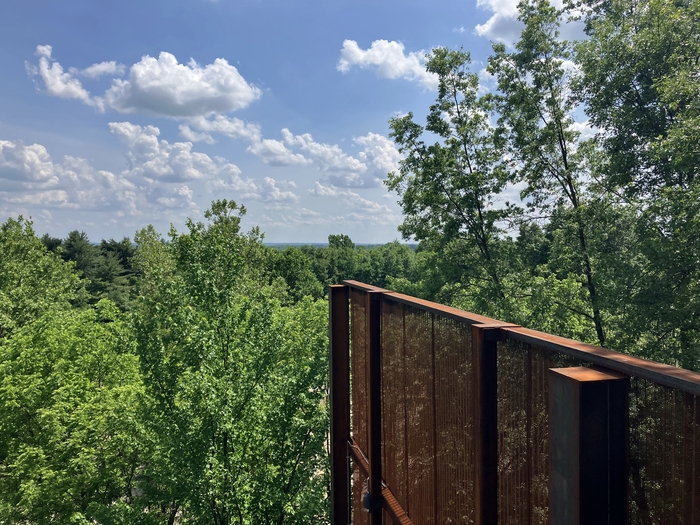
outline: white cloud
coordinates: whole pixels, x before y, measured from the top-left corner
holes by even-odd
[[[106,171],[94,170],[85,159],[66,156],[63,162],[57,163],[53,161],[44,146],[37,144],[26,146],[18,141],[0,141],[0,178],[8,179],[15,184],[2,184],[4,191],[0,192],[0,203],[16,205],[25,205],[82,210],[103,210],[108,209],[131,213],[135,212],[137,199],[136,186],[124,177]]]
[[[370,132],[367,135],[355,138],[354,142],[364,147],[364,151],[359,154],[360,158],[369,162],[375,169],[381,179],[385,178],[388,173],[398,170],[400,161],[402,158],[393,141],[381,135]]]
[[[52,46],[48,45],[38,45],[35,53],[39,58],[39,63],[38,67],[27,63],[25,64],[27,72],[32,76],[38,75],[43,79],[47,95],[65,99],[77,99],[90,106],[94,107],[99,111],[104,111],[104,105],[102,99],[98,97],[92,97],[88,91],[84,89],[80,81],[74,77],[70,72],[65,72],[61,64],[56,61],[52,58]]]
[[[384,215],[396,217],[387,205],[378,203],[364,198],[352,190],[339,188],[332,185],[325,185],[315,181],[314,188],[310,189],[308,193],[315,196],[324,197],[343,197],[343,202],[348,208],[374,215]]]
[[[52,56],[53,48],[49,45],[38,45],[35,53],[39,58],[38,66],[26,63],[27,74],[40,76],[44,83],[45,91],[48,95],[66,99],[76,99],[101,111],[108,107],[122,113],[140,112],[153,115],[178,118],[202,118],[201,125],[235,137],[237,133],[254,134],[254,130],[236,119],[220,122],[215,119],[207,122],[204,117],[231,112],[245,107],[262,95],[260,89],[246,82],[235,67],[222,58],[218,58],[211,64],[201,66],[193,60],[186,64],[180,64],[172,53],[161,52],[157,59],[146,55],[130,67],[128,79],[113,78],[111,87],[100,97],[93,97],[76,77],[80,75],[94,79],[103,75],[116,76],[125,73],[125,66],[112,60],[94,64],[82,70],[71,68],[67,71]]]
[[[224,115],[216,115],[210,118],[199,116],[188,118],[186,128],[189,124],[194,128],[204,133],[210,138],[209,133],[214,132],[219,133],[234,138],[242,138],[252,142],[259,142],[261,139],[261,127],[257,124],[251,123],[247,123],[235,117],[231,118]]]
[[[579,133],[579,141],[587,140],[593,138],[600,130],[596,127],[592,125],[589,120],[582,122],[573,121],[572,127],[575,131]]]
[[[81,211],[111,212],[113,217],[133,216],[145,220],[180,219],[199,212],[195,199],[195,189],[200,188],[214,193],[229,192],[237,199],[251,199],[273,203],[296,203],[300,197],[294,193],[295,183],[268,177],[260,182],[241,176],[241,169],[221,157],[212,157],[193,150],[192,142],[170,142],[159,139],[160,131],[156,126],[141,126],[126,122],[114,122],[109,125],[112,132],[126,147],[127,168],[118,174],[94,168],[86,159],[68,156],[61,162],[54,161],[44,146],[37,144],[26,146],[18,141],[0,140],[0,211],[11,213],[37,213],[54,208]]]
[[[476,25],[475,32],[477,35],[486,37],[491,40],[511,44],[518,40],[524,24],[517,20],[518,16],[517,0],[477,0],[477,6],[490,10],[494,13],[485,23]]]
[[[343,152],[339,146],[316,142],[311,135],[307,133],[302,135],[294,135],[286,128],[282,130],[282,134],[284,141],[287,145],[300,147],[301,150],[309,154],[315,161],[319,163],[322,169],[327,172],[345,172],[362,173],[367,170],[367,166],[361,161]]]
[[[374,68],[377,77],[393,79],[401,78],[421,84],[425,89],[436,90],[438,85],[437,75],[427,72],[424,67],[425,61],[425,51],[404,53],[404,45],[400,42],[395,41],[379,40],[374,41],[368,49],[362,50],[355,40],[344,40],[340,58],[337,65],[337,70],[344,73],[348,72],[354,65],[363,69],[368,68]]]
[[[476,25],[474,30],[477,35],[486,37],[493,41],[501,42],[510,45],[514,44],[520,37],[523,25],[518,19],[519,14],[518,7],[519,0],[477,0],[477,6],[492,11],[492,15],[485,23]],[[582,22],[562,23],[560,30],[560,38],[569,40],[585,38]],[[564,0],[551,0],[552,5],[558,9],[563,9]]]
[[[252,144],[246,150],[261,158],[264,163],[275,166],[309,165],[312,161],[301,154],[290,151],[283,142],[273,139],[263,139]]]
[[[178,127],[180,136],[186,140],[192,142],[205,142],[209,144],[213,144],[216,142],[210,134],[206,132],[199,132],[192,130],[187,124],[183,124]]]
[[[74,68],[70,68],[70,72],[73,74],[78,74],[93,79],[99,78],[101,76],[106,75],[113,76],[122,75],[125,71],[125,64],[119,64],[115,61],[106,61],[104,62],[94,64],[82,70],[78,70]]]
[[[211,64],[202,67],[193,60],[186,64],[180,64],[172,53],[161,52],[157,59],[146,55],[137,63],[131,66],[127,80],[114,79],[112,86],[105,94],[105,101],[112,108],[123,113],[143,112],[149,114],[172,117],[185,117],[206,116],[218,113],[226,113],[243,108],[260,97],[262,93],[260,89],[247,83],[235,67],[222,58],[218,58]]]
[[[33,182],[47,182],[55,178],[54,166],[50,156],[44,146],[37,144],[33,144],[29,146],[25,146],[20,142],[15,142],[0,140],[0,179],[21,180],[25,180]]]

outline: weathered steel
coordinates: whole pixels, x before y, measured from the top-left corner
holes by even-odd
[[[406,512],[401,506],[391,490],[386,484],[382,484],[382,493],[384,510],[388,513],[394,523],[398,525],[414,525]],[[351,439],[348,444],[350,453],[353,459],[365,476],[369,477],[369,464],[363,452],[357,444]]]
[[[472,325],[472,344],[474,373],[474,395],[476,422],[475,521],[476,525],[497,525],[498,517],[498,455],[497,444],[498,440],[497,429],[497,366],[496,355],[498,335],[498,328],[484,329],[477,325]]]
[[[331,285],[329,291],[330,398],[331,437],[330,450],[331,476],[331,525],[346,525],[350,523],[350,470],[347,449],[347,444],[350,437],[349,329],[349,288],[342,285]]]
[[[628,375],[648,380],[658,384],[700,396],[700,373],[695,372],[639,358],[604,348],[541,332],[521,327],[504,327],[507,337],[557,351],[583,361]]]
[[[552,367],[596,366],[632,377],[629,405],[620,421],[630,417],[629,478],[617,488],[629,491],[629,521],[636,523],[677,523],[681,525],[700,525],[700,374],[532,330],[353,281],[346,281],[352,307],[352,438],[370,456],[363,471],[355,461],[355,473],[373,479],[375,497],[395,523],[404,523],[392,508],[396,506],[418,523],[496,523],[496,519],[515,525],[550,522],[551,501],[550,427],[553,405],[548,375]],[[587,497],[596,494],[605,475],[595,470],[599,463],[579,459],[579,478],[588,476],[592,491],[579,493],[584,510],[599,510],[605,506],[585,503]],[[353,484],[355,519],[357,524],[380,523],[381,516],[361,513],[364,479]],[[579,423],[584,441],[600,426]],[[613,409],[601,397],[588,410]],[[605,467],[612,471],[624,469],[612,461]],[[609,523],[624,523],[625,517],[616,516]],[[372,306],[372,297],[381,298],[381,306]],[[469,334],[466,339],[459,333],[462,329]]]
[[[628,521],[627,484],[628,434],[628,403],[629,377],[612,371],[605,372],[583,367],[549,369],[550,389],[550,476],[549,481],[550,525],[591,525],[606,524],[625,525]]]
[[[370,365],[369,366],[369,463],[370,467],[369,478],[369,491],[371,496],[372,506],[370,513],[370,525],[382,525],[382,493],[381,488],[382,484],[381,465],[381,396],[381,302],[382,292],[372,291],[367,293],[368,336]]]

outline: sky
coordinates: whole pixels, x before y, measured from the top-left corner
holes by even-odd
[[[471,52],[474,72],[483,71],[493,41],[513,42],[520,32],[515,0],[472,0],[431,2],[410,0],[286,0],[150,0],[111,2],[88,0],[25,0],[4,5],[0,28],[0,221],[20,215],[32,218],[36,232],[64,238],[72,229],[86,232],[92,241],[129,236],[150,223],[164,235],[172,224],[182,232],[187,218],[203,222],[203,213],[214,199],[233,200],[247,209],[243,228],[259,226],[268,242],[325,242],[329,234],[347,233],[356,243],[384,243],[400,238],[401,211],[396,193],[388,193],[383,181],[388,173],[397,169],[401,156],[389,136],[389,118],[411,111],[421,122],[436,95],[436,78],[424,71],[425,54],[438,45]]]

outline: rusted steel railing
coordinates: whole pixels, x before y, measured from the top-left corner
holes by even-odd
[[[700,525],[700,374],[513,325],[354,281],[330,287],[331,405],[331,512],[333,525],[394,523],[403,525],[480,524],[657,524]]]

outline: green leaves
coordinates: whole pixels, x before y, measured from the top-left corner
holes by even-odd
[[[142,431],[137,416],[143,393],[136,356],[130,352],[130,338],[115,306],[103,301],[93,310],[53,310],[17,331],[9,341],[0,347],[0,498],[0,521],[12,523],[88,523],[97,509],[116,520],[117,509],[111,509],[112,504],[121,498],[130,498],[138,486],[137,468],[145,458],[141,439]]]
[[[144,379],[153,401],[147,423],[156,438],[156,452],[143,469],[149,493],[169,515],[178,514],[189,523],[322,523],[328,519],[324,501],[327,466],[325,447],[328,419],[325,401],[327,374],[327,304],[309,298],[287,303],[286,288],[270,278],[265,270],[274,266],[271,252],[262,245],[259,231],[240,232],[240,217],[244,211],[233,202],[219,201],[207,212],[208,224],[188,222],[186,234],[172,230],[167,244],[150,228],[136,235],[137,251],[133,264],[144,274],[132,318]]]
[[[10,218],[0,226],[0,294],[0,343],[17,329],[28,324],[53,308],[65,308],[76,296],[79,280],[70,264],[65,264],[56,254],[47,251],[43,244],[35,235],[31,223],[20,216],[17,220]]]

